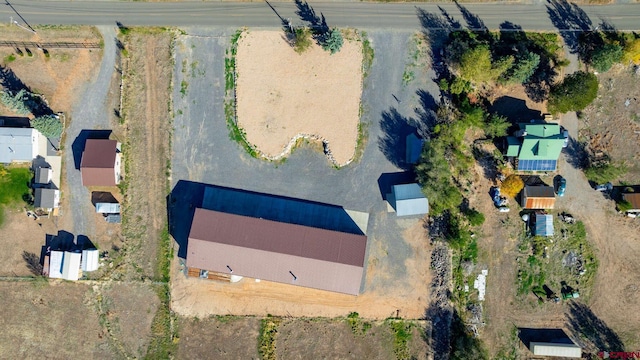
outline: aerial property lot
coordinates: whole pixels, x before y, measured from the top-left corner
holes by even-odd
[[[322,125],[320,136],[326,137],[332,134],[353,134],[342,138],[338,144],[344,147],[343,164],[353,156],[357,137],[359,98],[363,95],[362,106],[367,114],[358,121],[368,129],[368,140],[361,159],[336,170],[321,150],[305,146],[294,150],[285,161],[271,162],[254,158],[229,137],[226,117],[221,106],[225,95],[220,86],[225,83],[224,64],[235,30],[198,29],[187,29],[188,36],[177,36],[175,83],[186,85],[174,88],[175,111],[172,168],[172,187],[177,207],[169,213],[191,213],[202,204],[203,190],[184,194],[181,189],[190,187],[195,182],[319,202],[369,214],[364,276],[358,296],[349,295],[245,278],[236,284],[185,277],[185,271],[176,260],[172,269],[172,308],[180,314],[202,317],[212,314],[232,314],[314,316],[343,316],[357,310],[364,318],[385,318],[398,315],[404,318],[422,318],[428,301],[430,247],[419,216],[400,218],[390,211],[382,196],[391,190],[380,188],[379,179],[383,173],[395,173],[400,171],[380,148],[379,139],[385,135],[379,124],[380,115],[395,104],[391,92],[404,98],[410,113],[418,103],[413,85],[403,88],[401,78],[405,58],[389,55],[406,52],[411,33],[387,34],[382,32],[370,34],[370,39],[381,59],[379,63],[375,61],[363,86],[377,91],[362,91],[357,78],[352,79],[355,83],[344,96],[354,100],[356,118],[340,116],[341,122],[306,120],[303,124]],[[249,52],[243,50],[241,37],[237,55],[237,78],[239,90],[241,81],[254,81],[242,69]],[[284,112],[287,104],[297,107],[298,119],[309,119],[308,109],[295,103],[299,96],[291,95],[292,99],[279,105]],[[315,129],[310,127],[281,134],[276,156],[298,132],[310,132]],[[289,87],[304,89],[305,79],[288,77],[280,82]],[[283,114],[273,120],[289,131],[294,124],[292,116]],[[354,71],[360,72],[362,57],[356,51],[350,59]],[[341,56],[342,51],[349,51],[346,39],[344,49],[333,55],[322,53],[316,55],[324,59]],[[271,63],[274,72],[290,64]],[[249,97],[255,112],[263,105]],[[283,50],[290,51],[293,58],[301,57],[285,44]],[[335,142],[329,141],[329,150],[336,156]],[[247,99],[238,91],[238,107]],[[317,111],[329,111],[334,105],[329,103]],[[240,107],[238,113],[239,124],[252,119],[243,119]],[[267,134],[265,123],[264,128],[252,136],[261,136]],[[335,87],[321,87],[326,94],[335,91]],[[189,229],[188,225],[180,236],[187,238]],[[257,85],[252,91],[267,89]],[[389,61],[400,62],[390,67]],[[246,128],[248,138],[253,135]]]

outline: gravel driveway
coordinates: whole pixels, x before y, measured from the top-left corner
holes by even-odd
[[[81,152],[84,148],[84,141],[89,134],[86,130],[105,130],[110,128],[110,118],[113,110],[109,108],[108,93],[116,63],[116,30],[114,26],[97,26],[104,39],[104,45],[102,61],[99,72],[96,76],[87,83],[81,92],[82,96],[76,103],[72,110],[70,123],[66,130],[65,149],[64,156],[67,186],[67,191],[66,195],[69,199],[69,209],[65,215],[72,217],[72,228],[66,229],[76,235],[87,235],[90,239],[94,235],[94,216],[95,210],[92,205],[89,191],[86,187],[82,186],[79,168]],[[98,138],[106,134],[98,132]]]
[[[223,107],[224,89],[224,55],[235,29],[200,29],[187,29],[188,36],[180,36],[176,48],[174,100],[175,126],[172,163],[172,188],[180,179],[292,197],[338,205],[344,208],[371,213],[367,234],[372,241],[382,241],[388,250],[386,258],[382,260],[392,272],[384,281],[393,282],[405,273],[404,261],[412,255],[412,250],[402,239],[402,231],[416,221],[398,220],[394,213],[388,213],[378,183],[382,174],[399,172],[396,159],[390,159],[381,149],[381,138],[386,137],[380,123],[388,120],[384,114],[394,113],[401,120],[416,116],[414,109],[421,106],[416,90],[420,87],[435,93],[438,87],[427,79],[431,77],[417,71],[416,80],[405,87],[401,81],[407,58],[407,50],[411,43],[411,32],[370,30],[369,37],[376,51],[373,66],[365,82],[363,96],[364,113],[362,120],[368,124],[368,141],[362,160],[338,170],[332,167],[323,154],[306,148],[298,149],[283,163],[279,165],[251,158],[238,144],[229,139]]]

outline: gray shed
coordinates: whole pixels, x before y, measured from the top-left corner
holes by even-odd
[[[38,184],[48,184],[51,182],[52,178],[52,168],[38,167],[35,171],[35,175],[34,182]]]
[[[422,215],[427,214],[429,210],[428,200],[417,183],[412,184],[394,185],[392,189],[392,195],[395,200],[395,208],[397,216]]]
[[[121,223],[121,215],[119,214],[108,214],[105,218],[105,220],[109,223]]]
[[[59,190],[53,189],[39,188],[35,189],[34,200],[34,206],[40,208],[51,209],[59,207],[59,201],[60,199]]]
[[[549,237],[554,235],[554,231],[553,216],[546,214],[536,214],[535,219],[535,226],[534,235],[545,236]]]
[[[120,212],[120,204],[118,203],[96,203],[95,205],[97,214],[98,213],[109,214],[119,214]]]

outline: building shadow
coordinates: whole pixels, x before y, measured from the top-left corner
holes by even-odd
[[[18,117],[0,116],[0,126],[2,127],[23,128],[27,128],[31,127],[29,118],[27,117]]]
[[[581,340],[586,340],[591,346],[599,351],[624,351],[625,347],[621,339],[614,330],[609,327],[605,322],[595,315],[591,309],[586,305],[576,301],[571,301],[567,310],[568,325],[569,329],[575,337]]]
[[[569,336],[565,333],[563,329],[551,328],[540,328],[536,329],[532,328],[518,328],[518,337],[529,350],[531,341],[532,342],[559,343],[560,344],[569,344],[574,343]]]
[[[378,184],[382,200],[389,201],[388,197],[392,192],[392,186],[397,185],[415,183],[416,181],[416,176],[414,171],[405,171],[403,172],[385,173],[381,174],[378,180]]]
[[[510,121],[515,124],[522,122],[528,122],[533,119],[542,119],[542,114],[540,111],[528,108],[525,100],[509,96],[502,96],[494,101],[490,108],[490,112],[506,117]]]
[[[75,169],[78,170],[80,169],[82,153],[83,153],[87,139],[109,139],[112,132],[111,130],[82,130],[76,138],[72,144],[72,149],[74,160]]]
[[[178,256],[185,258],[189,235],[196,208],[200,208],[237,215],[324,229],[360,235],[365,235],[358,225],[345,209],[339,206],[310,201],[219,186],[181,180],[175,186],[167,198],[167,204],[169,224],[169,231],[179,246]]]
[[[118,203],[117,199],[115,198],[111,192],[107,192],[95,191],[91,193],[91,201],[94,206],[98,203]]]
[[[76,244],[77,249],[81,250],[94,249],[96,248],[95,244],[91,241],[89,237],[85,235],[78,235],[76,239]]]

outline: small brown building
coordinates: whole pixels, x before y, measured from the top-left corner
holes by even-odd
[[[522,193],[521,206],[525,209],[553,209],[556,201],[555,194],[553,187],[549,186],[525,186]]]
[[[630,203],[631,204],[631,208],[625,212],[628,212],[626,213],[636,214],[640,213],[640,193],[626,193],[622,194],[624,200]]]
[[[84,151],[82,155],[80,168],[81,172],[81,177],[83,186],[114,186],[118,184],[120,180],[120,167],[121,157],[118,148],[118,144],[116,140],[100,139],[87,139]]]
[[[211,278],[209,271],[217,273],[219,278],[235,275],[354,295],[359,295],[362,280],[367,240],[366,236],[227,213],[197,208],[195,212],[188,241],[186,263],[189,275]]]

